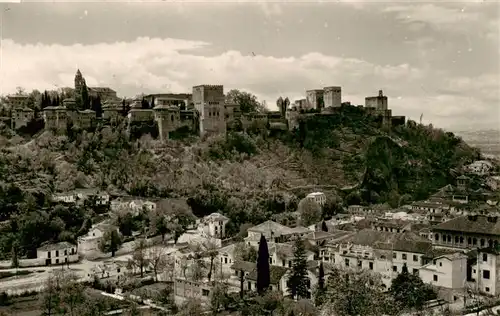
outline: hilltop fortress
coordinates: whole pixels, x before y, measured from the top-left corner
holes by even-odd
[[[298,100],[291,106],[289,99],[280,97],[277,101],[278,111],[242,113],[238,104],[226,101],[223,85],[200,85],[192,87],[192,93],[164,93],[147,95],[133,100],[120,99],[113,89],[106,87],[87,88],[82,73],[78,70],[75,77],[75,89],[66,88],[72,97],[62,100],[61,104],[48,106],[42,109],[45,129],[60,133],[65,133],[69,125],[82,129],[90,129],[96,127],[98,122],[113,124],[126,123],[129,131],[134,126],[153,123],[161,140],[167,140],[172,132],[181,129],[197,135],[224,134],[229,130],[246,130],[253,125],[272,130],[292,130],[298,127],[300,118],[305,116],[333,114],[343,106],[350,106],[349,102],[342,102],[341,87],[335,86],[306,91],[306,98]],[[380,89],[378,96],[365,97],[365,106],[357,106],[365,109],[366,113],[379,119],[382,126],[388,126],[405,123],[405,116],[392,117],[392,112],[388,107],[388,99]],[[25,125],[34,118],[33,113],[22,107],[18,97],[10,97],[17,103],[13,105],[12,118],[16,128]],[[88,97],[99,98],[99,111],[79,106]]]

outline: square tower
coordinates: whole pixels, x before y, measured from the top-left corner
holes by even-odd
[[[377,110],[381,110],[383,111],[388,110],[388,97],[383,95],[383,91],[379,89],[379,94],[378,96],[366,97],[365,100],[365,107],[371,108],[375,108]]]
[[[223,85],[200,85],[193,87],[192,100],[196,110],[199,112],[199,130],[202,135],[206,133],[212,134],[213,133],[225,133],[226,129],[225,110],[225,98],[223,90]]]
[[[324,90],[320,89],[316,89],[314,90],[310,90],[306,91],[307,107],[309,109],[315,109],[320,110],[325,107],[324,106]]]
[[[324,106],[327,107],[332,107],[336,108],[340,107],[342,102],[341,93],[341,87],[339,86],[333,86],[329,87],[325,87],[324,90]]]

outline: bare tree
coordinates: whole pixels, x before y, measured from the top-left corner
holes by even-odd
[[[133,266],[139,268],[141,279],[144,275],[144,270],[148,262],[148,260],[146,252],[146,241],[143,239],[139,239],[136,243],[134,252],[132,258],[131,262]]]
[[[148,250],[147,257],[147,259],[149,262],[153,270],[156,282],[158,282],[158,274],[162,273],[169,265],[168,255],[167,254],[164,248],[158,247],[153,247]]]

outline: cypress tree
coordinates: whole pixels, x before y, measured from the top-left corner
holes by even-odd
[[[321,226],[322,231],[327,232],[328,232],[328,228],[324,220],[322,223],[322,228]]]
[[[324,289],[324,282],[325,284],[324,275],[324,270],[323,263],[321,260],[319,267],[318,285],[319,289]]]
[[[307,261],[305,247],[303,242],[299,237],[295,243],[294,257],[292,265],[292,272],[289,278],[289,283],[290,285],[289,290],[292,298],[298,297],[299,298],[309,298],[308,282],[309,282],[307,270]]]
[[[88,90],[88,88],[85,82],[83,82],[82,87],[81,94],[82,104],[82,108],[83,110],[91,108],[90,107],[90,100]]]
[[[259,244],[259,248],[257,260],[257,290],[259,294],[260,294],[266,291],[270,284],[270,273],[269,254],[267,242],[265,237],[262,234]]]
[[[155,99],[156,98],[152,97],[151,106],[151,108],[154,108],[155,106]]]

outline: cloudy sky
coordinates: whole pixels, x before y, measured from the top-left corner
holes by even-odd
[[[103,3],[56,3],[0,3],[2,24],[0,80],[0,95],[15,92],[17,87],[42,90],[72,85],[76,69],[80,68],[89,86],[110,86],[121,96],[130,97],[142,92],[188,92],[194,84],[223,84],[226,90],[236,88],[254,93],[272,109],[278,96],[287,96],[292,100],[304,97],[305,90],[334,85],[342,86],[343,100],[363,105],[365,96],[376,95],[381,88],[388,97],[394,115],[405,115],[416,121],[423,112],[423,121],[451,130],[486,128],[498,128],[500,124],[500,6],[492,1],[416,2],[410,4],[400,1],[380,3],[376,1],[319,3],[293,2],[253,3],[234,0],[214,3],[191,2]]]

